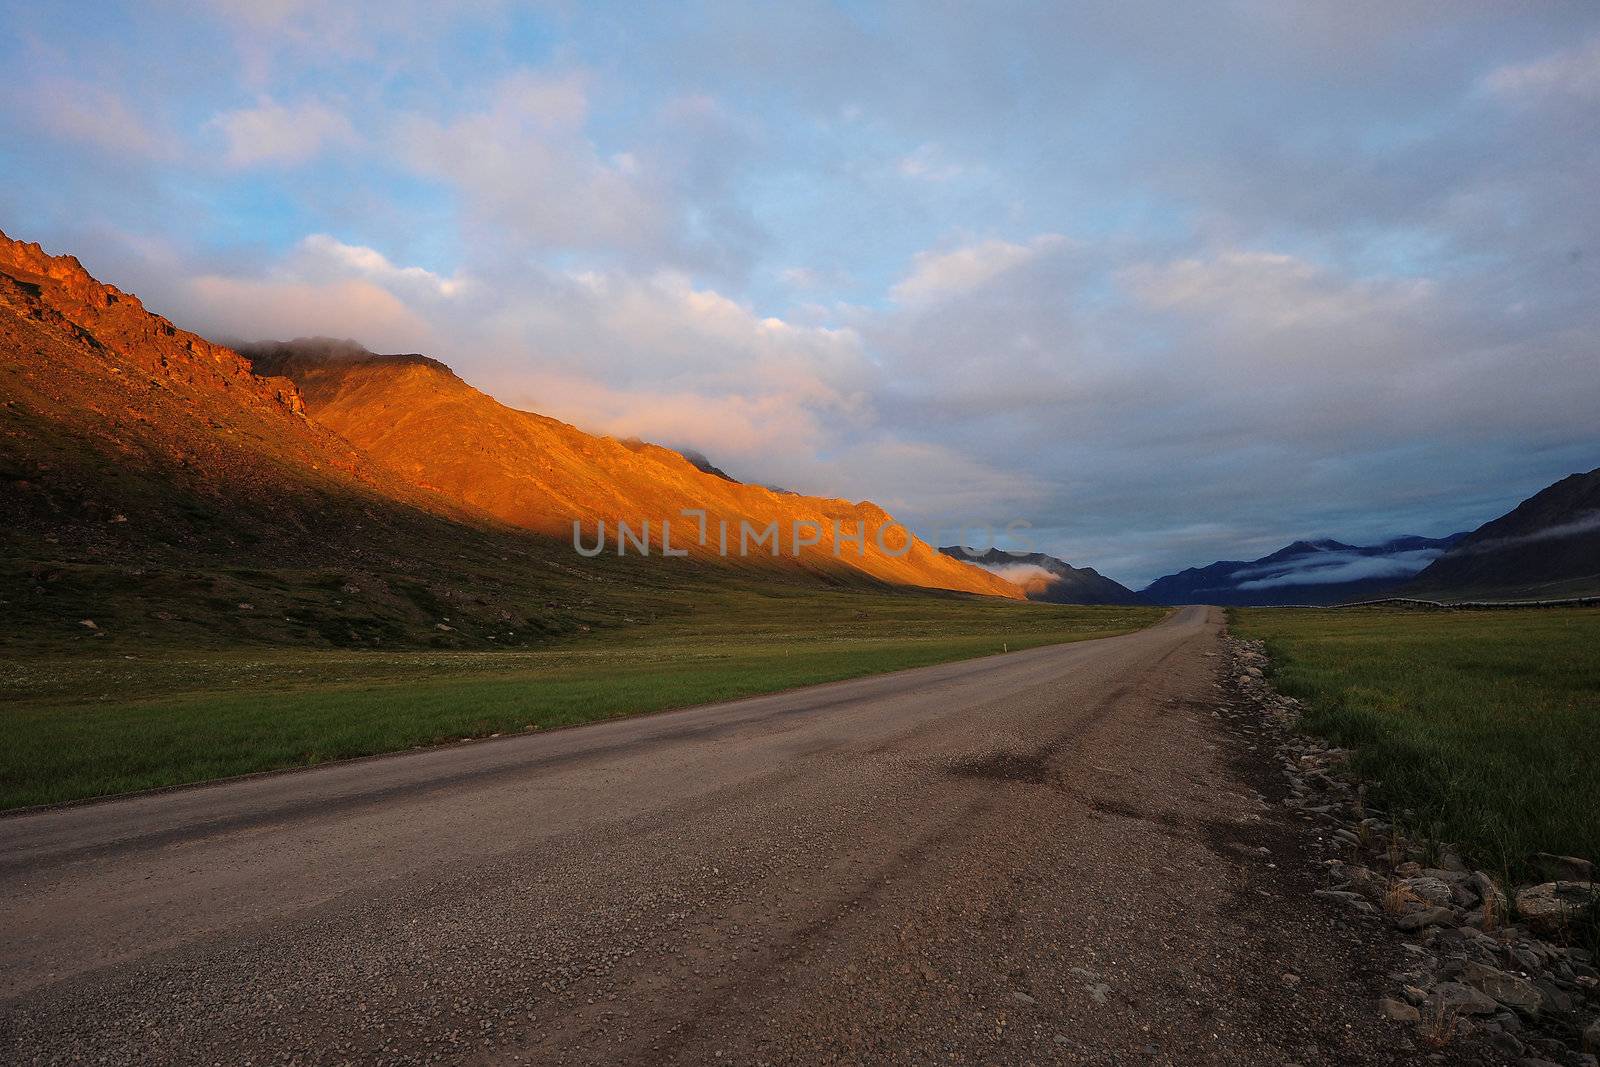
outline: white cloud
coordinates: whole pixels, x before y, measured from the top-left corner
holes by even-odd
[[[626,438],[631,437],[702,451],[720,466],[764,482],[792,482],[793,455],[811,456],[815,443],[826,437],[825,416],[780,392],[735,392],[672,388],[668,385],[630,388],[610,385],[596,377],[549,372],[534,365],[514,375],[496,375],[505,382],[474,380],[503,402],[565,421],[591,432]]]
[[[1266,567],[1238,572],[1235,577],[1262,571],[1271,571],[1265,576],[1238,582],[1236,588],[1243,590],[1274,588],[1288,586],[1337,584],[1366,580],[1408,578],[1418,573],[1442,554],[1440,549],[1425,549],[1404,551],[1380,556],[1335,551],[1294,559],[1276,567]]]
[[[323,6],[314,0],[202,0],[201,6],[208,7],[220,15],[235,20],[257,31],[282,28],[316,12]]]
[[[350,337],[374,349],[412,351],[428,348],[433,338],[427,323],[388,290],[372,282],[353,279],[315,284],[302,281],[205,275],[189,280],[182,295],[194,309],[192,327],[209,336],[243,340],[286,339],[301,336]]]
[[[582,128],[588,115],[589,103],[585,77],[577,72],[554,75],[523,69],[503,80],[497,88],[494,109],[498,119],[519,127],[550,130],[574,130]]]
[[[848,272],[838,269],[823,269],[800,266],[781,269],[777,274],[778,280],[791,289],[807,291],[842,287],[852,285],[854,280]]]
[[[1134,265],[1121,273],[1119,282],[1148,309],[1174,312],[1204,322],[1213,329],[1245,343],[1251,352],[1260,353],[1263,346],[1279,346],[1288,334],[1303,343],[1276,349],[1279,356],[1293,360],[1327,353],[1331,346],[1344,350],[1346,361],[1379,352],[1392,356],[1393,329],[1437,315],[1436,286],[1428,279],[1382,277],[1349,279],[1297,256],[1250,249],[1222,249],[1206,256]]]
[[[970,173],[970,168],[949,159],[947,153],[938,144],[926,143],[899,159],[895,169],[904,177],[916,180],[939,183],[951,181],[962,177]]]
[[[860,410],[871,369],[858,334],[853,329],[800,325],[765,315],[715,290],[695,285],[680,272],[660,271],[643,276],[620,270],[580,272],[532,271],[498,281],[490,303],[473,309],[514,373],[536,360],[539,366],[645,387],[729,394],[770,393],[786,396],[798,403],[847,415]]]
[[[1565,96],[1588,102],[1600,102],[1600,37],[1527,64],[1502,66],[1491,72],[1483,81],[1493,93],[1508,97]]]
[[[18,94],[21,110],[37,128],[50,136],[81,143],[115,156],[154,160],[177,154],[177,143],[173,137],[155,128],[119,93],[110,87],[64,78],[49,78]]]
[[[602,154],[582,132],[588,104],[582,75],[549,75],[523,70],[499,82],[486,108],[446,121],[415,115],[400,124],[397,149],[401,159],[421,173],[459,188],[481,238],[540,250],[662,248],[670,245],[677,220],[672,206],[635,153]]]
[[[344,116],[318,101],[306,100],[287,107],[265,96],[256,106],[219,113],[208,122],[208,127],[218,130],[226,140],[225,159],[228,165],[241,168],[267,164],[291,166],[307,162],[329,147],[355,144],[355,132]]]
[[[1563,539],[1600,531],[1600,511],[1589,511],[1572,520],[1543,528],[1527,534],[1486,539],[1457,550],[1471,554],[1480,554],[1528,543]]]
[[[283,68],[291,64],[381,60],[398,68],[424,69],[437,53],[439,41],[465,18],[491,14],[506,5],[507,0],[455,0],[445,5],[432,0],[347,0],[335,4],[321,0],[179,0],[171,6],[190,9],[185,14],[203,13],[218,21],[232,36],[242,79],[253,85],[266,86],[279,79]]]
[[[312,234],[302,239],[297,247],[298,269],[304,272],[335,276],[356,274],[382,285],[406,291],[417,291],[443,297],[453,297],[461,294],[468,283],[460,276],[446,278],[418,266],[398,266],[377,250],[364,246],[347,244],[325,234]]]
[[[1020,587],[1031,597],[1045,592],[1052,586],[1061,580],[1061,576],[1036,564],[1020,563],[988,563],[978,562],[974,564],[991,572]]]
[[[1000,457],[977,454],[956,444],[944,444],[893,420],[881,418],[847,438],[842,436],[812,444],[810,454],[798,456],[788,480],[812,493],[873,500],[929,537],[953,536],[958,529],[970,531],[985,525],[1000,530],[1015,519],[1027,520],[1026,510],[1045,498],[1047,486],[1035,476]]]
[[[911,272],[891,288],[891,295],[897,302],[910,303],[963,293],[983,286],[1004,274],[1066,245],[1068,240],[1059,234],[1042,234],[1023,244],[994,239],[944,252],[922,252],[915,257]]]

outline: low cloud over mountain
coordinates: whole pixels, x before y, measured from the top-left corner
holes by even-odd
[[[1043,553],[1014,553],[992,548],[982,553],[960,546],[945,546],[938,550],[945,555],[974,564],[1001,577],[1023,589],[1028,599],[1043,602],[1085,604],[1138,604],[1147,602],[1138,594],[1091,568],[1080,568]]]
[[[1295,557],[1276,565],[1247,569],[1234,575],[1239,590],[1267,589],[1304,585],[1337,585],[1378,580],[1396,580],[1412,577],[1444,553],[1442,547],[1433,547],[1380,554],[1365,554],[1359,549],[1333,548],[1311,555]]]
[[[1255,561],[1223,561],[1160,578],[1140,592],[1145,597],[1158,603],[1185,603],[1200,602],[1232,605],[1269,604],[1330,604],[1372,596],[1402,584],[1440,558],[1462,534],[1445,538],[1401,537],[1371,546],[1356,546],[1330,540],[1296,542]]]

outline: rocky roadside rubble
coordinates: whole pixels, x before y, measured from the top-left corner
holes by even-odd
[[[1276,754],[1286,776],[1289,793],[1281,802],[1306,822],[1323,869],[1324,887],[1315,894],[1391,927],[1401,938],[1407,965],[1390,975],[1394,991],[1375,1005],[1376,1012],[1412,1028],[1415,1047],[1440,1063],[1467,1049],[1524,1066],[1600,1067],[1600,971],[1591,952],[1571,942],[1572,920],[1599,894],[1590,863],[1570,857],[1539,857],[1552,881],[1516,889],[1513,897],[1492,875],[1474,868],[1447,844],[1406,838],[1387,815],[1367,804],[1366,786],[1341,770],[1350,753],[1298,732],[1300,702],[1276,693],[1263,676],[1267,662],[1262,643],[1226,638],[1231,706],[1222,711],[1259,751]]]

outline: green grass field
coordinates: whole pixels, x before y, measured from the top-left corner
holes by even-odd
[[[1600,860],[1600,609],[1433,612],[1389,610],[1238,609],[1231,613],[1236,634],[1265,640],[1271,659],[1271,678],[1280,691],[1308,702],[1307,728],[1355,749],[1355,771],[1378,782],[1381,799],[1394,809],[1411,809],[1410,828],[1464,846],[1481,866],[1515,875],[1526,872],[1530,855],[1542,851]]]
[[[1161,609],[1066,607],[937,594],[838,592],[782,586],[763,591],[724,586],[705,588],[692,603],[680,599],[678,614],[581,634],[529,651],[388,651],[257,647],[229,652],[143,645],[59,654],[13,652],[0,662],[0,707],[8,744],[0,751],[0,808],[49,803],[396,750],[463,738],[561,726],[1048,644],[1096,638],[1139,629],[1163,617]]]

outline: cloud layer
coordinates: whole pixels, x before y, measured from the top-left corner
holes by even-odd
[[[1027,520],[1029,545],[1135,584],[1213,558],[1248,558],[1305,536],[1363,542],[1471,528],[1564,474],[1599,464],[1600,204],[1588,189],[1600,167],[1600,10],[1559,2],[1533,16],[1497,4],[1397,1],[1326,6],[1056,5],[995,14],[891,2],[866,19],[831,4],[552,8],[488,0],[462,5],[201,2],[52,10],[0,0],[14,31],[0,46],[0,226],[68,252],[187,325],[226,337],[350,336],[374,348],[435,353],[504,400],[607,432],[695,448],[740,476],[808,491],[878,499],[921,531]]]
[[[1019,586],[1031,597],[1044,593],[1053,585],[1060,581],[1060,576],[1038,565],[1023,563],[978,563],[977,565]]]
[[[1415,575],[1444,553],[1442,549],[1417,549],[1390,553],[1386,555],[1370,555],[1352,552],[1332,551],[1294,559],[1281,564],[1243,570],[1235,573],[1235,587],[1241,590],[1265,589],[1289,586],[1337,584],[1378,579],[1404,579]]]

